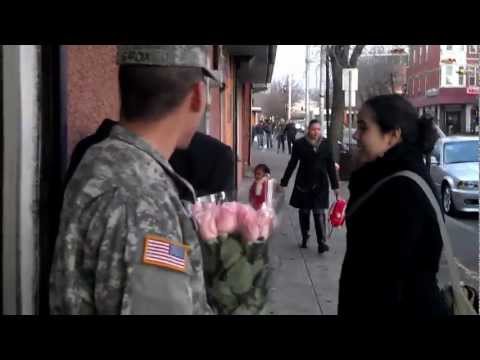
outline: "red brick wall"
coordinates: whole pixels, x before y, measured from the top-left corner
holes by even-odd
[[[117,121],[119,117],[119,105],[118,72],[116,64],[116,45],[70,45],[66,46],[68,75],[67,80],[68,142],[68,152],[71,153],[75,145],[83,138],[95,132],[101,122],[107,117]]]
[[[428,58],[426,55],[426,45],[416,45],[411,48],[410,58],[407,74],[408,96],[419,96],[424,95],[426,90],[432,88],[440,88],[440,71],[439,67],[440,55],[440,45],[429,45]],[[422,48],[422,53],[421,62],[419,55],[420,48]],[[415,50],[415,61],[412,63],[413,55],[413,50]]]

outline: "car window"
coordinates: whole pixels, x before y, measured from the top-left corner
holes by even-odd
[[[472,162],[478,162],[478,141],[466,141],[462,142],[456,142],[446,143],[444,149],[444,163],[447,164],[461,163]]]

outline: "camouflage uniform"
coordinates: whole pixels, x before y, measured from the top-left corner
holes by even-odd
[[[206,314],[211,312],[206,300],[202,259],[198,240],[191,217],[175,190],[180,187],[185,194],[190,193],[192,203],[195,197],[194,192],[190,185],[173,171],[166,159],[144,141],[121,126],[116,126],[107,140],[91,148],[80,165],[66,191],[64,208],[51,277],[51,309],[54,314]],[[148,233],[174,240],[181,241],[191,249],[186,273],[178,272],[143,264],[144,238]]]
[[[68,185],[66,192],[50,281],[50,305],[52,314],[211,314],[212,310],[207,302],[200,245],[187,205],[180,200],[179,192],[185,200],[195,201],[195,193],[190,184],[175,173],[166,159],[141,138],[121,126],[116,126],[107,140],[92,147],[86,154]],[[145,259],[146,240],[153,236],[188,247],[183,272],[146,264]],[[135,62],[142,57],[131,56]],[[126,63],[129,59],[124,59],[119,63]]]

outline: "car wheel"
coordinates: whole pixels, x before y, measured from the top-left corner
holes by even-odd
[[[442,203],[445,213],[446,213],[452,216],[456,214],[456,211],[452,196],[452,192],[450,186],[448,185],[444,185],[442,191]]]

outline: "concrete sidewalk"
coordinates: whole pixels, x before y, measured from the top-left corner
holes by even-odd
[[[300,249],[301,235],[298,217],[298,210],[293,208],[288,205],[294,183],[296,172],[292,176],[286,195],[286,202],[280,225],[272,239],[270,248],[273,271],[271,313],[275,315],[337,315],[338,287],[341,267],[346,247],[345,228],[334,231],[328,243],[330,251],[321,255],[317,253],[316,237],[312,218],[311,222],[311,236],[308,249]],[[269,166],[275,179],[280,180],[290,158],[288,154],[278,154],[272,150],[261,151],[254,149],[252,155],[252,164],[264,163]],[[248,202],[248,191],[253,179],[253,175],[251,171],[243,180],[239,188],[239,201]],[[342,197],[348,198],[347,183],[341,182]],[[332,192],[331,201],[335,198]]]

